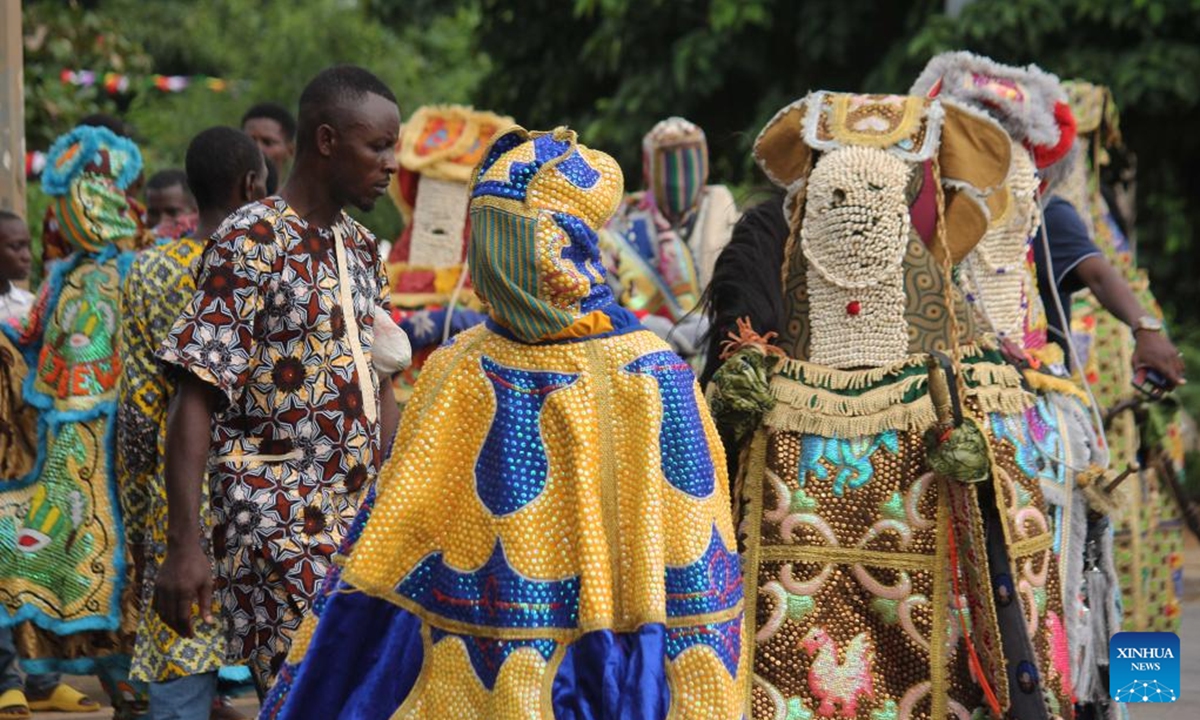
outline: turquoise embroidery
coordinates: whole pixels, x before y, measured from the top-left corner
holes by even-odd
[[[834,473],[832,492],[839,497],[843,495],[847,486],[854,490],[867,484],[875,474],[871,458],[881,448],[895,455],[899,452],[897,431],[889,430],[878,434],[850,439],[838,438],[824,438],[813,435],[804,435],[802,442],[799,469],[799,483],[803,486],[810,474],[817,480],[827,480],[832,469]]]

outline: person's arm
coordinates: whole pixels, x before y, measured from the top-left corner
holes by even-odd
[[[1100,256],[1091,256],[1081,261],[1074,270],[1078,279],[1086,285],[1104,308],[1127,325],[1134,329],[1135,349],[1132,360],[1135,371],[1145,368],[1154,369],[1166,379],[1172,387],[1185,383],[1183,361],[1178,351],[1162,331],[1136,329],[1139,319],[1151,314],[1143,308],[1126,281],[1106,259]]]
[[[380,421],[381,436],[380,441],[380,453],[376,465],[377,471],[390,454],[395,438],[400,416],[399,408],[395,395],[391,377],[381,375],[379,379],[380,387],[379,395]]]
[[[200,505],[208,454],[212,419],[219,400],[218,391],[190,373],[183,373],[178,390],[171,403],[167,421],[165,480],[168,502],[167,552],[157,577],[155,607],[163,621],[182,637],[192,637],[192,607],[195,603],[205,621],[212,623],[213,571],[201,544]]]

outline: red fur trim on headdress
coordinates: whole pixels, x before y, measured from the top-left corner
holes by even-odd
[[[1076,121],[1068,104],[1059,100],[1054,107],[1054,116],[1060,132],[1057,144],[1053,146],[1041,146],[1035,145],[1030,147],[1037,169],[1043,169],[1053,165],[1067,155],[1074,143],[1077,134]]]

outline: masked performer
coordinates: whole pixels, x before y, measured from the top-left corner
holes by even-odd
[[[703,130],[681,117],[673,117],[657,123],[642,141],[645,190],[629,196],[601,236],[604,258],[621,304],[642,316],[644,325],[666,339],[684,358],[697,355],[707,328],[703,314],[693,313],[708,282],[718,254],[727,243],[738,213],[731,193],[723,185],[708,185],[708,148]]]
[[[1131,174],[1121,137],[1118,109],[1108,88],[1081,81],[1064,83],[1077,121],[1081,154],[1053,200],[1071,208],[1078,217],[1077,226],[1129,285],[1146,315],[1136,330],[1106,308],[1092,291],[1071,284],[1067,290],[1080,290],[1069,297],[1066,309],[1078,359],[1077,376],[1088,383],[1105,415],[1119,406],[1127,408],[1106,418],[1106,435],[1114,469],[1140,466],[1139,472],[1119,487],[1115,538],[1125,630],[1177,632],[1180,621],[1183,537],[1180,528],[1181,509],[1172,493],[1183,470],[1182,429],[1178,411],[1169,403],[1150,408],[1148,413],[1137,412],[1125,402],[1134,396],[1135,366],[1144,363],[1145,345],[1162,335],[1161,312],[1151,291],[1146,273],[1137,266],[1130,214],[1118,211],[1119,206],[1132,210],[1132,178],[1113,178],[1119,170],[1122,176]],[[1056,274],[1070,269],[1055,265]]]
[[[133,256],[120,248],[139,245],[144,234],[136,211],[130,206],[125,191],[141,170],[141,156],[135,144],[102,128],[82,126],[60,138],[51,149],[42,181],[72,254],[52,266],[30,320],[21,331],[20,343],[32,369],[24,385],[25,400],[38,410],[38,459],[32,472],[0,486],[0,590],[2,622],[33,621],[15,631],[31,672],[55,671],[98,674],[120,718],[137,717],[145,708],[145,686],[128,680],[129,656],[137,617],[131,584],[127,580],[128,561],[115,474],[115,417],[120,366],[118,347],[120,285]]]
[[[1070,673],[1057,650],[1065,643],[1048,519],[1038,482],[1019,462],[1032,442],[1022,413],[1033,404],[1017,373],[977,331],[950,269],[970,251],[988,228],[987,195],[1004,192],[1012,148],[1002,128],[980,112],[923,97],[847,95],[818,91],[780,111],[756,140],[755,157],[772,181],[787,191],[783,212],[791,227],[783,249],[782,297],[742,302],[766,311],[767,324],[749,316],[726,346],[726,362],[715,374],[709,394],[717,421],[741,439],[740,489],[746,573],[756,588],[747,594],[754,665],[746,712],[751,717],[970,717],[977,712],[1028,717],[1070,716]],[[737,273],[777,252],[778,242],[738,232],[737,266],[717,265],[713,281],[727,298]],[[770,215],[756,212],[760,229],[771,229]],[[742,287],[744,297],[761,295],[758,284]],[[1000,437],[993,428],[1011,423],[1015,432]]]
[[[742,594],[722,451],[689,367],[612,299],[599,258],[596,234],[621,199],[622,174],[612,157],[577,144],[574,132],[529,133],[518,128],[498,136],[478,167],[472,184],[470,261],[476,289],[489,305],[489,322],[461,334],[428,359],[381,477],[379,495],[350,533],[355,543],[338,585],[329,592],[311,642],[298,643],[292,655],[304,658],[295,677],[282,675],[262,717],[445,718],[739,718]]]

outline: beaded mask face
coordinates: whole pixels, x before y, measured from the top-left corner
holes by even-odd
[[[647,187],[653,194],[656,207],[669,222],[677,225],[684,220],[698,207],[708,176],[708,153],[705,134],[699,127],[681,117],[672,117],[657,124],[643,139],[643,169]]]
[[[74,248],[88,252],[99,252],[120,240],[131,237],[141,230],[141,222],[137,212],[131,207],[125,192],[141,171],[142,159],[136,144],[104,128],[81,126],[56,140],[48,155],[47,166],[42,178],[43,189],[55,199],[55,209],[62,237]]]
[[[615,211],[624,189],[620,168],[610,156],[577,144],[575,133],[562,127],[550,133],[531,133],[517,127],[496,139],[476,171],[470,208],[472,225],[469,257],[474,284],[489,308],[492,319],[524,342],[590,335],[612,330],[611,312],[614,305],[599,258],[597,231]]]
[[[809,178],[801,236],[802,248],[811,265],[843,283],[860,284],[874,281],[887,274],[899,272],[911,226],[906,198],[910,167],[897,158],[870,148],[846,147],[827,153],[814,168]]]
[[[926,347],[947,346],[965,336],[948,321],[947,306],[956,302],[944,288],[945,263],[956,262],[977,243],[987,227],[987,194],[1001,190],[1009,163],[1010,142],[1000,126],[986,118],[924,98],[905,96],[865,96],[818,92],[782,110],[761,133],[755,145],[756,158],[770,178],[788,191],[785,207],[793,231],[791,240],[784,267],[786,324],[780,334],[780,346],[793,357],[836,368],[884,367]],[[923,193],[932,195],[938,233],[927,249],[912,227],[910,204]]]

